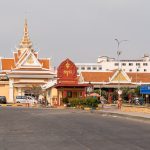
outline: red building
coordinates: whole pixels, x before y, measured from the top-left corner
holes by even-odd
[[[61,63],[58,68],[57,73],[57,85],[56,83],[55,88],[57,88],[57,95],[58,105],[62,105],[63,104],[62,102],[63,98],[69,97],[67,98],[73,98],[86,97],[87,89],[88,86],[89,88],[89,84],[83,84],[78,82],[77,69],[77,68],[73,62],[71,60],[67,59]]]

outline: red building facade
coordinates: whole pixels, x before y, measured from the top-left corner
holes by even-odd
[[[67,97],[68,98],[75,98],[86,97],[87,86],[88,88],[89,84],[79,84],[78,82],[77,69],[75,65],[71,60],[67,59],[66,58],[59,66],[57,72],[57,85],[56,83],[55,88],[57,88],[58,94],[58,105],[62,105],[63,104],[62,100]]]

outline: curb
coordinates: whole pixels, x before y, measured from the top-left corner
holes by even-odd
[[[112,112],[106,112],[98,111],[100,112],[93,110],[89,111],[92,113],[95,113],[103,115],[105,114],[106,115],[114,116],[121,117],[129,119],[141,120],[142,121],[150,122],[150,118],[148,118],[140,116],[135,116],[128,114],[123,114]]]
[[[0,107],[27,107],[27,105],[25,104],[0,104]]]

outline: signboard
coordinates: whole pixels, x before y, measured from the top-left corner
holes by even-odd
[[[122,94],[122,90],[118,90],[118,94],[121,95]]]
[[[73,62],[71,60],[67,59],[63,61],[59,66],[57,70],[58,83],[76,84],[78,83],[77,72],[77,68]]]
[[[89,93],[93,91],[93,89],[90,85],[90,87],[87,87],[87,92]]]
[[[150,94],[150,85],[143,85],[145,86],[141,86],[140,89],[140,94]]]

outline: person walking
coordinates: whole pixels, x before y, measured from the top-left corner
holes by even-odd
[[[102,110],[104,108],[105,100],[106,99],[102,96],[101,95],[100,99],[102,106]]]
[[[117,102],[118,108],[119,109],[121,109],[122,105],[122,99],[123,98],[119,97]]]

